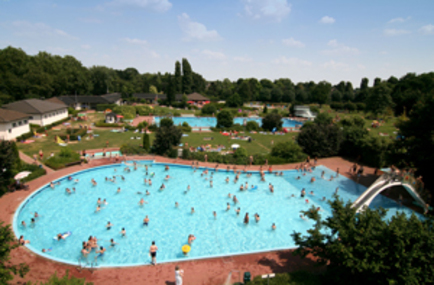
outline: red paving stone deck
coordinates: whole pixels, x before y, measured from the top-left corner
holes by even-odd
[[[68,269],[72,276],[83,278],[95,284],[155,284],[174,285],[174,267],[178,264],[185,271],[184,284],[204,285],[223,284],[231,270],[237,270],[242,272],[249,271],[253,276],[270,273],[277,273],[293,271],[302,269],[317,273],[323,269],[312,266],[314,262],[311,258],[303,259],[293,256],[290,250],[217,258],[160,264],[156,266],[147,265],[125,268],[111,268],[97,269],[92,272],[87,269],[80,270],[76,267],[59,263],[40,257],[23,246],[11,252],[11,262],[15,264],[24,262],[30,266],[30,271],[24,279],[17,277],[10,284],[22,284],[27,281],[46,281],[55,271],[62,277]],[[28,183],[30,189],[26,191],[18,191],[6,194],[0,198],[0,219],[8,224],[12,223],[14,213],[21,202],[37,189],[53,180],[74,172],[97,166],[114,163],[114,158],[110,159],[91,160],[88,164],[75,166],[51,172],[46,175]],[[323,165],[333,170],[339,167],[342,175],[352,178],[348,171],[353,163],[338,157],[317,160],[319,165]],[[129,157],[126,159],[154,159],[159,162],[175,163],[191,165],[191,161],[152,156]],[[366,176],[361,179],[361,183],[367,185],[373,178],[373,169],[365,167]],[[273,170],[293,169],[296,164],[273,166]],[[200,166],[216,167],[216,163],[200,163]],[[253,170],[259,170],[259,165],[247,168]],[[238,281],[237,273],[233,275],[233,282]],[[227,165],[220,165],[221,169],[226,169]],[[242,169],[242,165],[237,168]]]

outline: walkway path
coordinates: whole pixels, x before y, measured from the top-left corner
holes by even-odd
[[[34,164],[34,160],[30,157],[23,153],[24,152],[19,151],[19,155],[20,159],[29,164]],[[48,167],[41,163],[39,164],[46,170],[47,174],[49,174],[53,172],[55,172],[56,171]]]
[[[30,271],[24,279],[17,277],[9,284],[20,284],[24,281],[47,281],[49,277],[56,272],[62,277],[68,269],[72,276],[83,278],[95,284],[155,284],[160,285],[174,284],[174,267],[178,263],[185,272],[184,284],[206,285],[223,284],[231,270],[249,271],[254,276],[262,274],[288,272],[302,269],[317,273],[323,269],[314,267],[312,258],[302,259],[292,256],[292,251],[288,250],[210,259],[190,261],[175,263],[167,263],[155,266],[146,265],[126,268],[108,268],[95,270],[92,274],[89,270],[80,271],[76,267],[59,263],[40,257],[23,246],[11,252],[11,260],[12,264],[27,263],[30,267]],[[53,180],[81,170],[101,165],[113,163],[114,161],[107,158],[91,160],[89,164],[75,166],[51,172],[39,178],[29,182],[29,191],[18,191],[6,194],[0,198],[0,221],[12,224],[14,213],[21,202],[33,192]],[[317,160],[319,164],[334,170],[339,166],[341,174],[351,178],[351,175],[347,172],[353,163],[338,157]],[[159,162],[165,163],[174,162],[191,166],[191,161],[150,156],[138,157],[130,157],[126,159],[155,159]],[[369,179],[374,170],[365,166],[365,176],[359,181],[365,185],[369,185]],[[293,169],[297,164],[273,166],[273,170]],[[201,163],[200,166],[216,167],[216,163]],[[260,166],[251,166],[250,170],[258,170]],[[220,164],[221,169],[226,169],[227,165]],[[232,282],[239,281],[233,277]]]

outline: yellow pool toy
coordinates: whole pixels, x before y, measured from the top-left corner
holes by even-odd
[[[182,251],[185,255],[186,254],[191,250],[191,247],[188,245],[183,245],[182,247]]]

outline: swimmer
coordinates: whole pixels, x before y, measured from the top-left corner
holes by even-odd
[[[98,198],[97,203],[99,205],[101,205],[102,204],[101,199],[102,198]]]
[[[259,214],[256,213],[254,216],[255,216],[255,220],[257,224],[260,220],[260,218]]]
[[[148,226],[149,222],[149,219],[147,214],[143,221],[143,225],[146,226]]]
[[[35,225],[35,219],[33,218],[31,218],[31,227],[34,227]]]
[[[70,189],[68,188],[66,188],[66,190],[67,194],[71,194],[72,193]]]
[[[25,221],[22,221],[21,224],[23,227],[26,227],[26,225]]]
[[[42,249],[43,254],[44,253],[52,251],[52,248],[47,248],[49,249]]]
[[[226,183],[229,183],[229,177],[228,177],[225,179]]]
[[[119,244],[115,242],[113,238],[111,239],[110,240],[110,248],[115,247],[116,244]]]
[[[305,199],[306,204],[310,203],[309,202],[309,200],[307,199]]]
[[[188,237],[188,244],[191,245],[192,243],[196,238],[194,235],[190,234]]]
[[[274,187],[270,182],[269,187],[269,189],[271,193],[274,193]]]
[[[237,215],[241,214],[240,213],[240,207],[239,207],[235,210]]]
[[[194,207],[192,207],[191,210],[191,214],[194,214],[195,212]]]
[[[148,185],[151,186],[152,186],[152,182],[150,178],[148,181]]]
[[[246,226],[249,222],[249,216],[247,212],[244,219],[244,224],[246,224]]]
[[[280,171],[279,176],[283,176],[283,172],[281,172]]]
[[[322,171],[321,176],[322,179],[324,179],[325,171]]]
[[[216,211],[213,211],[214,220],[215,219],[217,218],[217,214]]]
[[[102,203],[104,205],[108,205],[108,203],[105,198]]]
[[[35,218],[38,218],[39,216],[38,212],[35,212],[34,215]]]
[[[227,203],[227,207],[226,211],[229,211],[230,209],[230,205],[231,204]]]
[[[60,232],[58,235],[57,233],[57,240],[60,241],[61,239],[65,239],[64,238]]]
[[[228,196],[228,198],[232,198],[231,193],[229,193]]]
[[[125,179],[123,175],[121,175],[121,178],[124,182]]]
[[[188,191],[190,191],[191,188],[190,185],[188,185],[187,190]]]
[[[103,246],[100,246],[100,250],[95,251],[95,253],[99,254],[95,256],[95,260],[97,260],[98,257],[103,257],[104,254],[106,250]]]
[[[339,172],[340,172],[339,168],[337,168],[336,173],[336,178],[340,177],[339,176]]]
[[[271,230],[276,230],[276,226],[275,223],[273,223],[271,228],[273,229]]]
[[[234,194],[233,199],[234,204],[240,203],[238,202],[240,201],[236,198],[236,194],[235,196]]]
[[[139,203],[137,203],[141,206],[139,207],[143,207],[146,202],[142,197]]]
[[[332,181],[334,178],[332,174],[329,180],[330,181]]]
[[[310,181],[312,183],[316,181],[315,177],[312,177]]]
[[[210,180],[210,187],[213,188],[213,180]]]
[[[319,207],[317,207],[316,210],[317,212],[322,211],[324,211]]]
[[[168,175],[166,175],[165,180],[168,181],[171,177]]]
[[[26,244],[30,243],[30,242],[29,240],[25,240],[23,235],[21,235],[19,239],[19,244],[23,246]]]
[[[81,251],[81,253],[84,257],[88,257],[86,256],[91,252],[87,250],[87,246],[85,245],[83,245],[83,247]]]
[[[96,214],[98,212],[102,209],[104,209],[100,207],[102,206],[98,205],[95,211]]]
[[[75,195],[76,189],[74,186],[72,189]]]
[[[122,237],[126,237],[126,232],[125,228],[122,228],[121,232],[120,232],[122,236]]]
[[[335,194],[337,194],[339,190],[339,188],[338,186],[335,190]]]
[[[169,170],[169,166],[167,164],[165,167],[165,171],[168,171]]]
[[[306,194],[306,192],[304,188],[303,188],[301,192],[301,197],[303,198]]]
[[[306,220],[306,219],[302,213],[300,216],[301,219]]]
[[[245,190],[244,189],[243,185],[241,185],[239,189],[241,191]]]
[[[322,201],[326,201],[326,197],[324,197],[323,196]]]
[[[179,207],[179,203],[177,202],[175,202],[175,207],[178,208]]]
[[[92,177],[91,182],[93,186],[97,186],[97,183]]]
[[[248,187],[248,182],[246,182],[244,187],[247,191]]]
[[[150,195],[150,193],[147,189],[146,191],[146,195]]]
[[[55,184],[52,182],[51,181],[50,186],[53,190],[55,188]]]
[[[299,176],[297,176],[296,180],[300,180],[302,178]]]
[[[314,192],[312,191],[310,191],[310,195],[314,196]]]
[[[119,187],[118,186],[117,193],[120,193],[121,192],[121,188]]]
[[[113,223],[112,225],[110,221],[109,220],[106,226],[107,230],[110,230],[113,225]]]
[[[161,191],[165,189],[165,187],[164,182],[160,187],[159,191],[160,190]]]
[[[144,180],[144,184],[146,185],[148,183],[146,177]]]

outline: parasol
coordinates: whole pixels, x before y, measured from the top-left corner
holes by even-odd
[[[20,180],[26,177],[32,173],[29,171],[23,171],[15,175],[14,179],[16,180]]]

